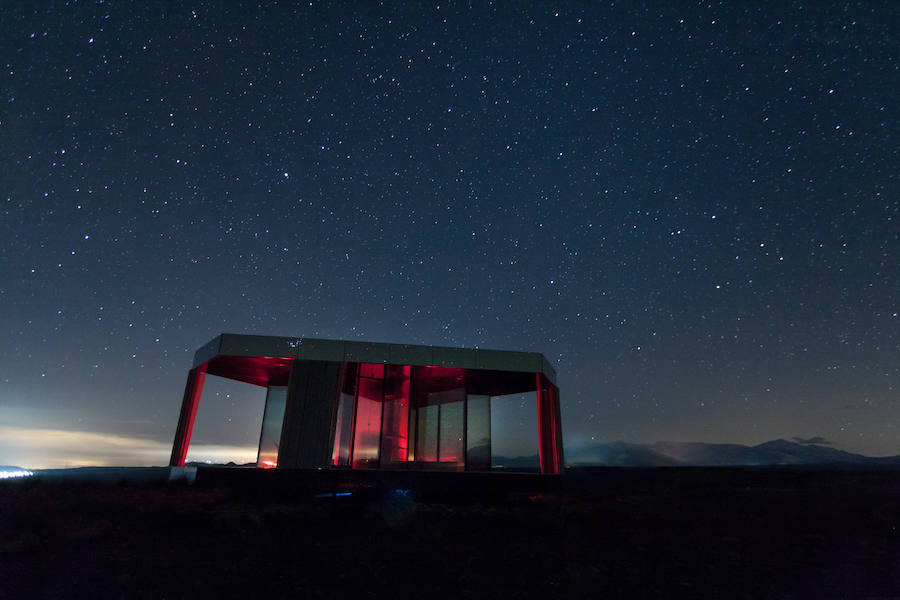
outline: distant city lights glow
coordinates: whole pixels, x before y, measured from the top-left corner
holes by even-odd
[[[15,471],[0,471],[0,479],[21,478],[32,476],[35,474],[31,471],[25,470],[19,470]]]

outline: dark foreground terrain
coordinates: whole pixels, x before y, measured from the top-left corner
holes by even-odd
[[[455,598],[491,596],[501,598],[900,598],[900,470],[614,468],[570,471],[558,492],[457,493],[451,502],[420,496],[416,490],[363,487],[336,496],[273,488],[263,494],[216,479],[213,484],[116,484],[10,480],[0,485],[0,597],[15,598],[370,598]]]

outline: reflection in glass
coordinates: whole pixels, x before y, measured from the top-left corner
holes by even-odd
[[[333,460],[335,466],[351,466],[356,469],[415,467],[484,471],[495,469],[538,470],[540,466],[537,411],[538,406],[534,373],[368,363],[347,363],[337,408]],[[549,434],[544,434],[549,449],[554,438]]]
[[[385,375],[385,365],[378,363],[358,363],[359,367],[359,373],[360,377],[383,379]]]
[[[471,470],[489,470],[491,466],[491,423],[490,396],[470,394],[467,398],[466,433],[466,469]]]
[[[287,388],[283,386],[270,386],[267,391],[265,406],[258,453],[257,466],[263,468],[273,468],[277,466],[278,452],[284,416],[287,392]]]
[[[493,397],[491,401],[491,413],[492,467],[521,470],[538,470],[540,466],[538,444],[536,436],[537,428],[536,391],[522,393],[510,394]]]
[[[383,392],[383,380],[364,377],[358,379],[355,429],[353,447],[353,468],[377,468],[379,464],[379,449],[381,433],[381,423]]]
[[[409,418],[408,453],[407,460],[411,462],[415,460],[417,455],[416,452],[416,446],[415,441],[417,438],[416,434],[417,430],[417,409],[412,405],[409,412]]]
[[[438,423],[439,414],[437,404],[426,406],[421,406],[417,409],[418,419],[417,427],[416,460],[420,462],[437,462]]]
[[[463,438],[464,412],[464,404],[465,392],[463,388],[459,388],[440,393],[439,412],[439,462],[446,463],[455,463],[461,468],[464,464]]]
[[[414,399],[411,413],[415,416],[411,430],[412,437],[415,441],[415,449],[410,458],[418,463],[448,463],[460,469],[465,465],[465,370],[456,368],[428,367],[414,367],[411,372],[414,383]]]
[[[335,430],[335,443],[333,455],[333,465],[338,466],[350,466],[353,415],[356,385],[357,364],[348,362],[345,369],[344,380],[338,402]]]
[[[385,384],[381,459],[383,466],[387,466],[391,463],[407,462],[408,447],[410,370],[410,366],[396,366],[392,365],[387,367],[387,377]]]

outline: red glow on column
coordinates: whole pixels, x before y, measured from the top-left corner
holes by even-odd
[[[399,400],[400,404],[400,410],[398,430],[398,442],[396,448],[395,460],[402,462],[407,461],[408,451],[409,416],[411,367],[407,365],[401,367],[402,381]]]
[[[399,462],[406,462],[408,457],[410,386],[411,367],[407,365],[387,365],[386,374],[382,426],[382,440],[381,463],[383,467]]]
[[[553,455],[553,474],[559,474],[563,466],[561,456],[561,431],[559,421],[559,406],[558,389],[551,383],[547,380],[548,406],[548,416],[549,424],[552,434],[552,439],[551,444]]]
[[[557,413],[555,387],[540,373],[536,373],[538,432],[539,457],[541,472],[545,474],[558,474],[560,470],[558,446],[559,441],[557,435],[558,429],[556,419]]]
[[[341,413],[341,405],[339,399],[338,412],[337,411],[338,416],[335,423],[335,441],[332,453],[332,462],[333,466],[340,466],[340,455],[341,437],[343,433],[342,428],[345,426],[343,421],[340,417]]]
[[[169,465],[176,466],[184,466],[199,402],[201,396],[206,372],[207,362],[189,371],[185,389],[180,416]]]

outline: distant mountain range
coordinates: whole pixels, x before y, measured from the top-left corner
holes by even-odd
[[[900,466],[900,456],[890,457],[869,457],[840,450],[819,444],[799,443],[778,439],[755,446],[693,442],[659,442],[651,444],[638,444],[619,442],[592,444],[567,448],[565,458],[567,466],[620,466],[643,467],[670,466],[749,466],[794,465],[896,466]]]
[[[659,442],[648,444],[617,442],[589,444],[565,448],[565,466],[675,467],[680,466],[801,466],[808,465],[900,467],[900,456],[884,457],[870,457],[844,451],[819,443],[809,443],[820,438],[811,438],[801,443],[780,439],[753,446],[694,442]],[[137,468],[121,467],[86,467],[74,469],[51,469],[37,470],[35,474],[50,476],[76,475],[80,477],[113,478],[125,477],[127,471],[141,471],[141,476],[158,477],[155,471],[168,472],[168,467]],[[494,455],[491,461],[495,468],[537,470],[540,464],[538,455],[507,457]],[[0,471],[19,471],[24,469],[13,466],[0,466]],[[206,463],[188,463],[195,466],[207,466]],[[254,466],[254,462],[242,466]]]

